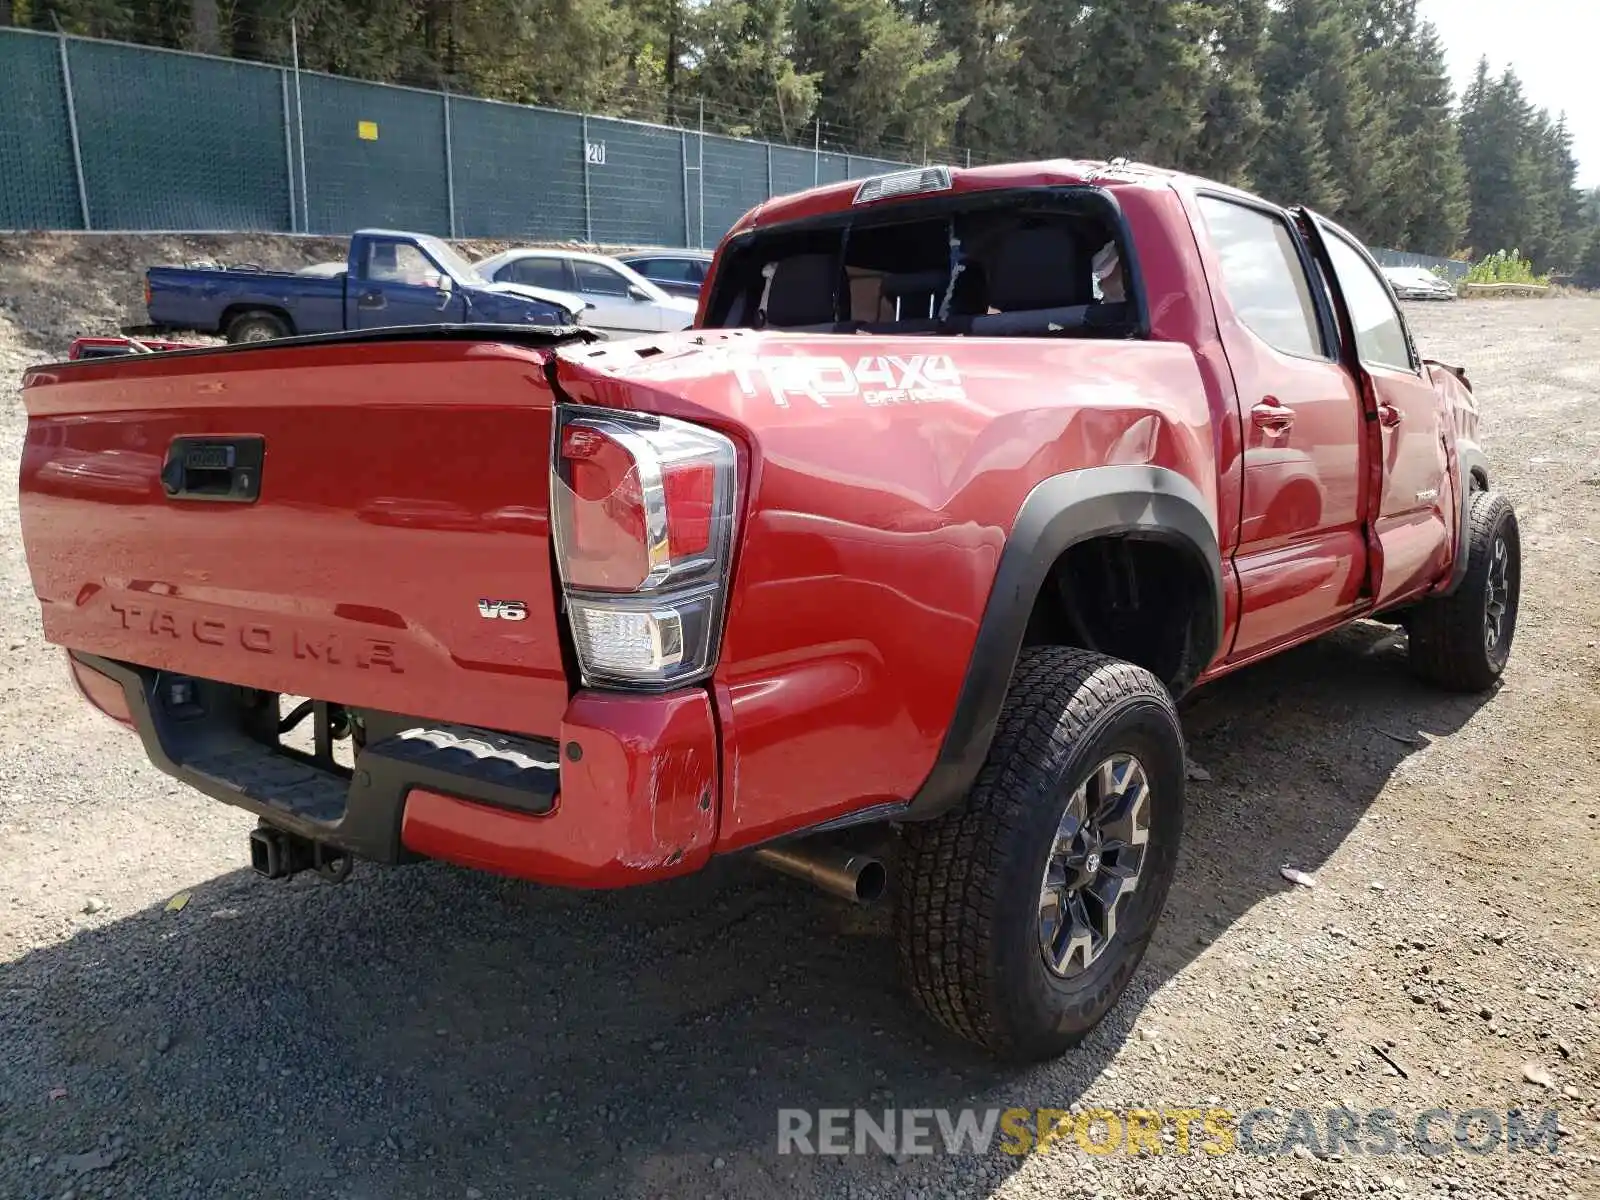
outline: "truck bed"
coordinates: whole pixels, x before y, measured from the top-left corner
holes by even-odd
[[[151,323],[159,327],[222,333],[233,313],[259,307],[286,312],[297,331],[310,333],[340,330],[344,325],[346,276],[309,275],[277,270],[164,267],[151,267],[147,273],[147,306]]]

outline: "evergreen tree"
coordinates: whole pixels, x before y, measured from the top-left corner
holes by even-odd
[[[917,23],[892,0],[800,0],[795,9],[796,69],[819,79],[818,113],[825,126],[857,149],[888,154],[916,154],[944,147],[963,102],[949,99],[949,86],[957,60],[953,52],[937,53],[933,29]]]
[[[1453,96],[1442,44],[1434,27],[1425,22],[1404,46],[1406,53],[1394,58],[1396,156],[1401,167],[1391,201],[1399,234],[1396,242],[1413,252],[1446,257],[1457,248],[1466,228],[1468,209],[1466,170],[1462,156],[1458,128],[1452,109]]]
[[[601,0],[564,0],[559,5],[537,0],[460,0],[457,18],[460,38],[458,87],[494,98],[657,119],[664,115],[666,96],[660,54],[667,38],[658,30],[642,21],[636,11]]]
[[[1470,211],[1468,239],[1478,259],[1499,250],[1523,249],[1534,236],[1539,219],[1538,182],[1528,142],[1535,115],[1523,97],[1520,82],[1509,69],[1498,80],[1490,77],[1487,59],[1482,60],[1464,98],[1461,119],[1462,152],[1467,171]]]
[[[1258,71],[1264,47],[1268,15],[1265,0],[1213,0],[1204,6],[1207,81],[1202,102],[1202,125],[1193,160],[1185,164],[1203,175],[1238,186],[1251,185],[1250,167],[1267,121],[1261,101]]]
[[[1350,0],[1349,4],[1359,53],[1372,54],[1408,42],[1416,35],[1418,23],[1417,0]]]
[[[1542,109],[1535,120],[1530,149],[1536,181],[1536,201],[1537,223],[1528,242],[1529,254],[1543,269],[1566,273],[1574,268],[1587,248],[1588,238],[1583,219],[1584,197],[1576,186],[1577,164],[1572,153],[1572,139],[1562,116],[1552,122]]]
[[[1285,204],[1304,204],[1325,214],[1338,213],[1345,201],[1345,195],[1338,183],[1331,163],[1323,119],[1317,109],[1308,86],[1300,86],[1290,92],[1279,115],[1268,127],[1262,139],[1255,169],[1255,185],[1262,195]]]
[[[1583,196],[1582,223],[1587,243],[1586,248],[1575,275],[1575,281],[1581,286],[1600,289],[1600,186]]]
[[[1391,169],[1386,146],[1390,131],[1388,119],[1374,102],[1357,54],[1357,34],[1349,7],[1334,0],[1290,0],[1273,15],[1262,65],[1262,92],[1269,111],[1279,123],[1293,119],[1290,101],[1296,91],[1304,90],[1307,107],[1321,120],[1332,192],[1343,197],[1331,215],[1352,225],[1358,233],[1371,238],[1371,226],[1392,224],[1383,205],[1390,192]],[[1275,136],[1264,138],[1254,173],[1258,181],[1293,179],[1300,165],[1292,161],[1273,163],[1267,157],[1305,142],[1305,133],[1275,130]],[[1305,198],[1279,193],[1278,199],[1294,202]]]
[[[204,53],[219,54],[222,49],[220,14],[217,0],[192,0],[190,6],[190,48]]]
[[[786,141],[796,140],[811,120],[817,105],[818,74],[798,74],[793,61],[792,0],[710,0],[695,13],[695,55],[699,63],[693,79],[694,89],[734,116],[732,121],[718,121],[726,133],[772,137]]]
[[[1080,64],[1080,24],[1085,5],[1074,0],[1029,0],[1018,21],[1015,89],[1020,101],[1010,151],[1019,158],[1087,156],[1087,131],[1073,109],[1074,90],[1072,82]]]
[[[1196,40],[1199,7],[1170,0],[1100,0],[1089,5],[1075,31],[1078,43],[1075,68],[1064,91],[1083,139],[1073,153],[1100,158],[1122,156],[1155,163],[1179,164],[1191,156],[1202,124],[1202,106],[1207,82],[1206,57]]]
[[[957,56],[950,82],[949,96],[963,105],[955,120],[951,139],[954,146],[980,149],[986,159],[1003,157],[1017,148],[1019,99],[1016,76],[1019,56],[1017,38],[1018,6],[1009,0],[925,0],[920,18],[936,23],[940,48]]]
[[[1417,189],[1409,156],[1417,112],[1409,111],[1410,91],[1417,85],[1418,37],[1417,0],[1356,0],[1352,18],[1356,34],[1358,66],[1370,96],[1370,111],[1383,128],[1369,130],[1367,153],[1372,164],[1372,179],[1364,210],[1350,215],[1368,237],[1384,245],[1398,245],[1403,241]],[[1448,77],[1446,73],[1445,104],[1449,103]]]

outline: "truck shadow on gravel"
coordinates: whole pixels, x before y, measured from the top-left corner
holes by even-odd
[[[1145,966],[1122,1004],[1081,1050],[1043,1069],[1001,1069],[928,1025],[909,1009],[897,984],[886,910],[851,910],[743,862],[719,864],[698,877],[628,893],[564,893],[432,865],[394,872],[362,867],[342,889],[304,878],[274,886],[241,871],[196,884],[182,912],[151,908],[0,967],[0,1044],[22,1051],[0,1074],[0,1193],[57,1194],[48,1161],[122,1135],[128,1156],[114,1168],[119,1191],[143,1195],[451,1196],[612,1195],[755,1195],[842,1190],[843,1178],[901,1193],[940,1174],[939,1194],[985,1192],[1022,1161],[1001,1156],[897,1162],[879,1153],[839,1160],[776,1155],[779,1108],[1067,1106],[1096,1078],[1130,1033],[1147,998],[1261,899],[1283,890],[1282,863],[1314,872],[1340,845],[1400,762],[1425,740],[1457,731],[1485,700],[1432,692],[1406,676],[1399,638],[1378,626],[1361,626],[1207,688],[1185,707],[1192,756],[1212,777],[1194,785],[1179,879]]]

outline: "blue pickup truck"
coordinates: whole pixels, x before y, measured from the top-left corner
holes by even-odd
[[[146,303],[152,328],[220,333],[233,343],[262,341],[293,335],[409,325],[478,324],[569,326],[584,324],[585,301],[570,294],[518,284],[491,282],[442,240],[426,235],[375,229],[358,231],[352,236],[347,262],[309,267],[297,272],[268,271],[255,267],[151,267],[146,274]]]

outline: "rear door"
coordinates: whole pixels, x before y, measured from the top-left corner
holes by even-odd
[[[563,259],[544,256],[531,255],[513,259],[502,266],[495,272],[494,279],[498,282],[508,282],[555,291],[572,293],[575,289],[568,263]]]
[[[1361,484],[1362,408],[1357,383],[1339,359],[1331,312],[1298,229],[1281,209],[1231,193],[1201,194],[1196,201],[1209,237],[1202,244],[1220,330],[1237,389],[1244,448],[1241,529],[1234,562],[1241,588],[1241,614],[1231,660],[1248,658],[1338,623],[1362,601],[1366,556]]]
[[[409,242],[373,237],[364,243],[358,268],[362,278],[352,285],[355,297],[355,328],[367,328],[458,323],[464,319],[466,299],[455,291],[450,276],[419,247]]]
[[[1374,527],[1379,548],[1377,600],[1380,608],[1428,587],[1442,570],[1451,537],[1447,516],[1455,506],[1448,465],[1449,412],[1427,376],[1402,315],[1374,262],[1356,240],[1333,224],[1317,219],[1321,250],[1332,269],[1346,312],[1365,385],[1371,388],[1381,434],[1382,480]]]
[[[609,265],[576,258],[570,263],[578,293],[595,306],[590,323],[604,329],[626,333],[659,332],[663,327],[663,311],[648,299],[639,299],[630,294],[630,280]]]
[[[693,298],[697,298],[704,280],[704,263],[697,259],[662,257],[639,260],[629,264],[636,271],[670,294]]]

